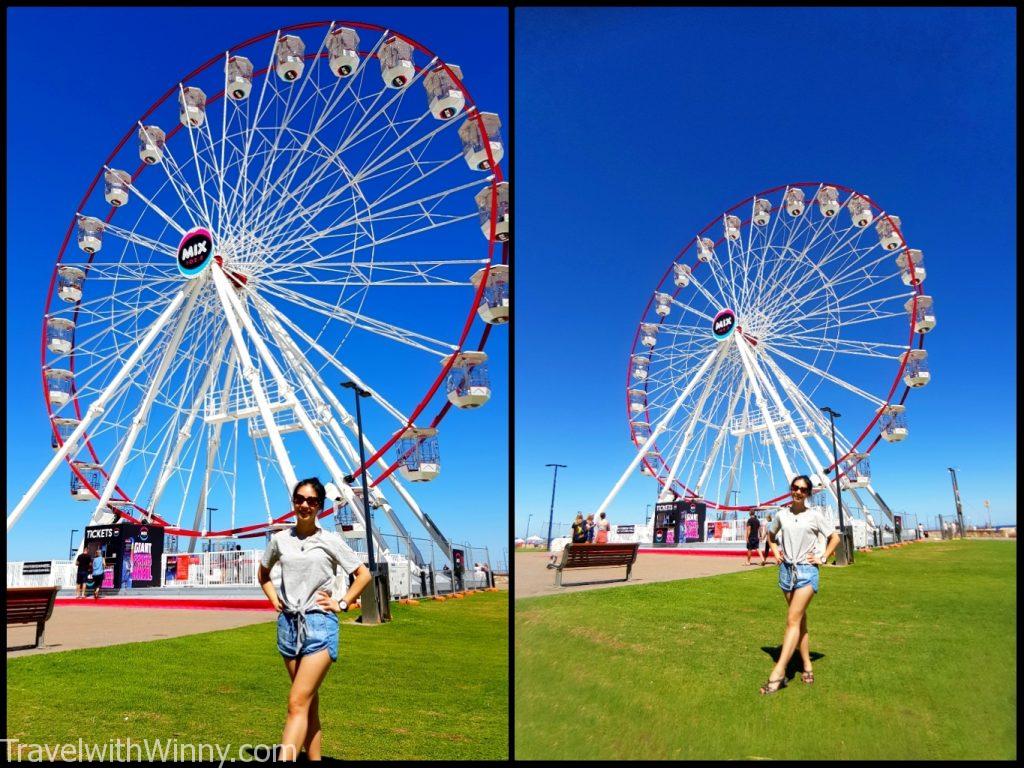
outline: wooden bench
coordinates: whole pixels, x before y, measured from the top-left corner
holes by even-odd
[[[46,621],[51,617],[59,587],[34,587],[6,588],[6,622],[7,626],[19,624],[36,624],[36,640],[34,645],[27,645],[15,647],[8,647],[8,650],[18,650],[26,648],[38,648],[43,641]]]
[[[622,543],[606,544],[570,543],[563,548],[561,561],[555,566],[555,585],[561,588],[563,571],[570,568],[607,567],[626,566],[625,582],[629,580],[632,567],[637,558],[639,543]]]

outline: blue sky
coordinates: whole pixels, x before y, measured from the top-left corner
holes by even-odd
[[[7,502],[9,511],[52,456],[38,373],[41,318],[54,263],[69,220],[99,166],[139,115],[181,78],[211,57],[251,37],[292,24],[329,19],[360,21],[390,27],[422,43],[448,62],[461,65],[466,84],[478,105],[509,122],[507,13],[504,9],[300,8],[238,8],[61,9],[61,26],[86,46],[69,60],[56,50],[40,59],[39,42],[53,39],[53,9],[8,9],[8,253],[23,255],[8,260],[7,301]],[[494,328],[488,343],[493,395],[487,406],[472,412],[451,411],[441,425],[442,476],[434,482],[411,488],[417,501],[450,539],[489,548],[492,562],[500,560],[507,543],[509,366],[507,328]],[[61,467],[8,536],[8,558],[18,560],[66,556],[70,529],[84,527],[92,506],[71,500],[68,491],[69,470]],[[407,413],[424,392],[425,367],[410,375],[403,356],[353,338],[351,349],[358,362],[351,363]],[[414,536],[426,535],[399,501],[395,506]],[[471,302],[467,298],[447,336],[455,339]],[[476,234],[474,259],[486,254],[486,243]],[[443,388],[424,414],[434,414],[444,398]],[[344,405],[351,407],[350,392],[337,390]],[[375,417],[364,413],[372,437]],[[430,299],[424,313],[444,304]],[[309,36],[306,52],[320,43]],[[482,324],[478,319],[470,339],[475,339]]]
[[[997,334],[986,319],[1016,317],[1015,11],[1011,9],[521,9],[517,11],[516,42],[517,303],[515,441],[515,534],[546,532],[552,480],[548,462],[567,464],[559,473],[555,521],[568,521],[576,511],[594,512],[633,456],[623,405],[626,366],[639,316],[666,268],[699,227],[755,192],[795,181],[834,181],[868,193],[901,218],[909,241],[927,256],[926,292],[935,297],[938,325],[926,341],[933,381],[908,399],[909,438],[898,444],[881,443],[872,454],[874,485],[892,508],[927,520],[954,511],[948,466],[956,466],[966,515],[980,523],[987,498],[995,524],[1016,521],[1016,326]],[[653,481],[636,474],[609,509],[612,523],[641,522],[656,493]],[[856,435],[866,425],[839,424]]]

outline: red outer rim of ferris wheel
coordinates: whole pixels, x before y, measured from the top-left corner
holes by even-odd
[[[470,331],[492,267],[495,262],[497,187],[504,179],[501,167],[494,162],[488,134],[480,113],[468,89],[443,60],[419,42],[390,28],[370,23],[337,20],[299,23],[271,31],[229,47],[225,53],[236,55],[249,46],[285,33],[322,27],[343,26],[389,34],[407,43],[441,67],[464,94],[465,104],[462,115],[476,122],[488,160],[491,176],[491,210],[487,265],[475,291],[470,309],[459,338],[456,352],[462,351]],[[41,373],[44,401],[51,427],[60,446],[63,441],[53,422],[53,413],[48,394],[46,347],[47,321],[59,270],[78,219],[78,212],[83,210],[104,172],[104,166],[108,166],[145,120],[179,90],[179,86],[223,60],[223,51],[183,77],[143,113],[121,139],[100,167],[73,215],[60,247],[47,293],[42,322]],[[399,438],[424,410],[448,374],[457,356],[452,354],[424,396],[408,417],[407,424],[399,428],[352,476],[357,477],[365,468],[373,465]],[[169,533],[183,535],[200,533],[175,527],[136,504],[120,486],[114,486],[118,498],[111,497],[111,502],[131,506],[157,523],[165,525]],[[105,479],[110,479],[87,434],[83,433],[81,442]],[[78,469],[70,455],[65,460],[82,485],[90,490],[98,501],[101,495]],[[451,404],[447,399],[430,422],[431,427],[437,426],[449,411]],[[77,420],[82,420],[82,411],[73,380],[70,395]],[[374,487],[393,472],[402,461],[398,458],[374,480]],[[483,350],[490,333],[490,325],[485,323],[476,350]],[[501,242],[501,264],[508,264],[509,242]],[[167,142],[184,127],[179,121],[165,136]],[[302,56],[307,61],[330,56],[327,51]],[[214,103],[225,95],[222,89],[206,100],[206,105]],[[133,183],[148,165],[141,163],[132,174]],[[252,72],[252,78],[268,75],[269,66]],[[103,223],[109,223],[118,209],[112,205]],[[69,358],[69,370],[74,373],[75,355],[73,346]],[[130,515],[110,507],[116,516],[134,520]],[[232,531],[266,528],[267,522]],[[86,263],[86,274],[95,255],[91,253]],[[361,50],[362,58],[378,58]],[[77,301],[73,318],[78,316]]]
[[[690,249],[714,226],[722,221],[722,217],[731,214],[752,203],[755,198],[765,198],[782,190],[793,188],[817,188],[828,186],[861,198],[878,214],[873,221],[887,220],[900,239],[900,246],[893,250],[908,252],[909,248],[901,230],[872,198],[849,187],[832,182],[796,182],[779,186],[751,195],[714,218],[689,241],[672,261],[657,285],[655,292],[670,292],[660,290],[672,273],[674,264],[681,263]],[[628,422],[639,421],[641,416],[651,430],[648,409],[634,417],[630,411],[629,390],[639,388],[631,385],[632,356],[636,354],[640,335],[640,325],[648,323],[661,325],[662,317],[655,321],[647,319],[654,300],[653,293],[645,307],[635,331],[626,373],[626,405]],[[884,405],[878,408],[874,417],[851,445],[850,451],[838,458],[839,465],[855,452],[879,419],[885,408],[891,405],[907,363],[908,356],[904,355],[889,390]],[[909,317],[909,332],[908,349],[914,348],[916,335],[916,349],[924,349],[924,334],[915,334],[914,327],[918,299],[923,293],[922,281],[917,281],[911,284],[913,301]],[[708,507],[722,511],[748,511],[790,500],[792,495],[788,492],[771,499],[751,505],[731,506],[704,500]],[[679,498],[700,498],[681,481],[676,479],[671,490],[680,489]],[[665,483],[645,455],[640,462],[649,469],[663,488]],[[664,469],[669,467],[655,444],[647,450],[654,453]],[[870,454],[882,437],[877,434],[862,452]],[[904,404],[911,388],[905,385],[897,404]],[[671,296],[674,300],[683,287],[672,286]],[[638,448],[633,427],[629,425],[631,441]],[[826,474],[834,469],[837,463],[831,463],[823,470]],[[750,225],[750,218],[741,218],[741,227]],[[690,268],[695,271],[703,263],[698,259]],[[724,235],[713,242],[715,247],[725,241]],[[782,210],[783,206],[771,208],[772,213]],[[840,479],[846,474],[840,465]],[[646,380],[642,386],[646,396]],[[909,266],[913,270],[912,258]]]

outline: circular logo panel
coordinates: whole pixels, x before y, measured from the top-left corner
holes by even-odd
[[[717,314],[714,319],[712,325],[712,332],[715,339],[720,342],[725,341],[733,333],[736,323],[735,313],[730,309],[724,309]]]
[[[179,270],[184,277],[193,278],[199,275],[209,263],[213,254],[212,234],[204,228],[199,227],[188,231],[177,248],[177,261]]]

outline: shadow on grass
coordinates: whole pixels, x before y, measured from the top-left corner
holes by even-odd
[[[797,650],[790,659],[785,670],[785,677],[787,682],[791,682],[803,669],[802,661],[799,654],[799,650]],[[773,661],[777,663],[781,655],[782,645],[772,647],[764,646],[760,649],[771,657]],[[819,659],[824,658],[825,654],[813,651],[809,653],[812,664],[816,663]]]

